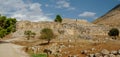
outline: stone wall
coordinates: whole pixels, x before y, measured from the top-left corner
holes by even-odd
[[[99,26],[88,22],[84,20],[79,20],[75,21],[77,20],[73,20],[65,19],[67,20],[63,20],[63,23],[49,22],[42,22],[44,21],[40,22],[35,22],[25,21],[21,21],[17,22],[17,30],[13,35],[13,37],[19,37],[17,36],[22,37],[24,36],[24,31],[26,30],[30,30],[36,33],[38,37],[40,34],[41,29],[46,28],[51,28],[54,32],[55,34],[61,37],[62,35],[62,37],[66,37],[67,39],[68,36],[72,36],[87,35],[106,35],[107,31],[108,31],[107,27],[103,26]]]

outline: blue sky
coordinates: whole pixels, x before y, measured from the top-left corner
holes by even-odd
[[[120,0],[0,0],[0,13],[3,15],[5,15],[9,17],[13,17],[18,19],[19,20],[23,20],[38,21],[50,21],[54,19],[57,14],[60,14],[62,17],[63,18],[81,19],[85,19],[89,21],[92,21],[99,17],[103,15],[111,9],[117,5],[120,4]]]

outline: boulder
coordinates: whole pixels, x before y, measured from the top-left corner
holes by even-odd
[[[101,54],[105,55],[110,53],[107,49],[103,49],[101,52]]]
[[[82,49],[81,54],[87,54],[89,52],[87,50],[83,50]]]
[[[102,57],[109,57],[109,55],[105,55]]]
[[[117,55],[117,51],[111,51],[111,54]]]
[[[89,57],[95,57],[95,55],[93,54],[89,54]]]
[[[118,51],[118,54],[120,54],[120,48]]]
[[[99,53],[95,53],[95,57],[99,57],[103,55]]]
[[[90,50],[93,51],[97,49],[93,48]]]
[[[79,57],[77,55],[73,55],[72,57]]]
[[[109,54],[109,57],[117,57],[113,54]]]

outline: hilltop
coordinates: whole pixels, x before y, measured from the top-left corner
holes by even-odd
[[[120,4],[116,6],[109,11],[104,15],[100,17],[94,21],[92,22],[95,24],[104,25],[108,25],[114,27],[120,27],[120,23],[119,25],[120,21]]]

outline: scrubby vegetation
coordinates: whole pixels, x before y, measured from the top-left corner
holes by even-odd
[[[36,33],[33,32],[29,30],[28,30],[23,33],[26,35],[28,41],[31,37],[35,37]]]
[[[54,21],[56,22],[60,22],[61,24],[62,20],[62,19],[60,15],[56,15],[56,17]]]
[[[45,54],[33,54],[32,57],[47,57],[47,55]]]
[[[43,28],[45,29],[42,29],[40,33],[41,33],[41,34],[40,38],[43,39],[47,40],[48,41],[48,45],[53,37],[54,39],[54,34],[52,30],[53,29],[47,28]]]
[[[14,18],[8,18],[5,16],[1,16],[0,14],[0,38],[2,38],[7,35],[11,33],[11,32],[15,32],[16,30],[16,24],[17,20]]]
[[[116,39],[116,36],[119,36],[119,30],[116,28],[112,28],[108,33],[109,36],[114,36]]]

